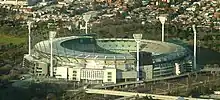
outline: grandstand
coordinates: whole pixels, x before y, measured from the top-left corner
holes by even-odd
[[[97,39],[92,36],[71,36],[69,37],[65,37],[57,38],[53,40],[54,77],[59,78],[75,81],[85,82],[90,83],[96,84],[103,83],[115,83],[127,81],[132,81],[136,80],[137,75],[136,68],[136,42],[132,39],[117,38],[103,39]],[[175,75],[176,69],[176,64],[178,64],[180,68],[181,73],[193,71],[192,64],[191,55],[187,49],[181,46],[175,44],[164,42],[149,40],[141,40],[140,47],[140,76],[142,80]],[[41,41],[36,44],[33,49],[32,56],[31,54],[32,59],[26,59],[30,65],[31,71],[34,75],[43,76],[48,76],[50,71],[49,69],[50,65],[50,43],[49,39],[44,41]]]

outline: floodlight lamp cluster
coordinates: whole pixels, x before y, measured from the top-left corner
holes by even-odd
[[[27,25],[30,26],[32,26],[30,25],[34,22],[30,21],[27,21]]]
[[[83,19],[86,23],[87,22],[90,20],[91,16],[92,15],[83,15]]]
[[[133,34],[133,37],[136,42],[139,42],[142,38],[142,34]]]
[[[158,17],[157,17],[160,21],[163,25],[167,19],[165,16],[160,16]]]
[[[50,31],[49,34],[49,39],[53,39],[56,35],[56,31]]]

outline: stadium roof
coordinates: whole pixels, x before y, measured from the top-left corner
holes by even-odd
[[[67,47],[60,45],[63,43],[70,40],[73,40],[85,38],[93,38],[90,36],[72,36],[70,37],[66,37],[58,38],[54,39],[53,44],[53,54],[57,56],[70,57],[80,59],[101,59],[110,60],[114,59],[119,60],[136,59],[135,58],[130,52],[135,52],[136,50],[136,42],[132,39],[118,39],[114,38],[108,39],[97,39],[95,43],[97,44],[99,48],[102,48],[99,50],[106,50],[104,51],[97,51],[93,50],[91,45],[87,44],[73,43],[72,45],[77,46],[73,49],[69,48],[65,48]],[[157,62],[175,59],[183,56],[187,54],[185,53],[188,53],[186,49],[178,45],[173,44],[164,42],[147,40],[142,40],[140,47],[141,51],[151,52],[155,59],[155,62]],[[36,44],[34,49],[42,53],[49,54],[50,54],[50,42],[51,41],[47,40],[46,41],[42,41]],[[87,49],[91,49],[92,50],[87,50]]]

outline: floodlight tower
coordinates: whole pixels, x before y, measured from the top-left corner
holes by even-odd
[[[31,55],[31,29],[32,21],[28,21],[27,23],[28,27],[28,32],[29,30],[28,37],[28,41],[29,39],[28,44],[28,55]]]
[[[53,48],[53,44],[51,43],[53,43],[53,39],[56,35],[56,32],[55,31],[51,31],[49,32],[50,46],[51,46],[50,51],[51,55],[50,56],[50,76],[53,77],[53,50],[52,52]]]
[[[194,55],[193,60],[193,64],[195,71],[197,69],[196,58],[196,50],[197,42],[196,44],[197,38],[196,39],[197,34],[196,36],[197,32],[196,34],[196,28],[195,24],[193,25],[192,26],[194,34],[194,52],[193,57]]]
[[[139,44],[142,38],[142,34],[133,34],[133,37],[137,44],[136,46],[137,50],[136,65],[137,63],[136,68],[137,73],[137,77],[136,81],[140,81],[139,80],[140,76],[139,78],[140,74],[139,71],[140,73],[139,69],[140,71],[139,64]]]
[[[159,16],[158,18],[160,21],[162,25],[162,42],[164,42],[164,27],[165,21],[168,19],[164,16]]]
[[[87,27],[88,22],[91,17],[91,15],[83,15],[83,20],[87,23],[85,24],[86,30],[86,35],[88,32],[88,25]]]

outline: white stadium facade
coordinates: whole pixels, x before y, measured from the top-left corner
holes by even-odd
[[[90,83],[94,84],[107,83],[115,83],[129,81],[135,81],[137,77],[136,64],[136,43],[134,39],[116,38],[100,39],[96,39],[95,36],[90,36],[74,36],[66,37],[54,38],[52,43],[53,49],[52,48],[53,56],[53,77],[58,78],[65,79],[70,81],[74,81]],[[176,44],[165,42],[149,40],[142,39],[140,43],[140,73],[139,71],[140,80],[145,80],[175,75],[193,71],[192,62],[192,58],[191,53],[188,49]],[[49,76],[51,71],[50,60],[51,49],[50,48],[50,40],[45,40],[37,43],[32,49],[31,56],[26,56],[24,61],[25,66],[30,67],[30,72],[37,76]]]

